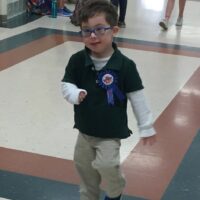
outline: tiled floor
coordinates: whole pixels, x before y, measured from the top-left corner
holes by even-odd
[[[66,64],[70,56],[84,46],[77,33],[80,29],[70,24],[69,18],[61,17],[54,19],[45,16],[37,20],[15,28],[0,28],[0,145],[0,197],[15,200],[41,200],[45,199],[52,200],[73,199],[78,200],[78,186],[79,180],[73,166],[72,157],[77,131],[73,129],[73,107],[63,100],[60,89],[60,81],[63,75]],[[124,172],[127,178],[127,185],[124,192],[126,196],[125,200],[141,199],[156,200],[162,199],[169,200],[200,200],[200,190],[194,186],[195,190],[190,191],[190,186],[200,184],[199,180],[191,178],[200,177],[198,172],[199,164],[198,158],[193,163],[195,173],[184,174],[188,169],[187,163],[198,151],[198,131],[200,127],[200,14],[200,1],[187,1],[185,11],[183,28],[176,28],[174,24],[178,13],[177,1],[173,14],[169,30],[166,32],[162,31],[158,25],[164,14],[165,0],[129,0],[126,22],[127,28],[121,30],[115,39],[121,51],[136,62],[145,86],[145,93],[154,114],[156,129],[158,133],[158,142],[152,147],[145,147],[140,144],[135,119],[129,106],[129,127],[136,133],[122,143],[121,156]],[[176,177],[185,184],[184,190],[178,187],[179,183]],[[190,183],[187,175],[191,177]]]

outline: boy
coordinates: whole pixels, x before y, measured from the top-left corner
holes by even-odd
[[[152,123],[151,113],[147,107],[144,99],[142,82],[138,73],[134,62],[125,56],[118,50],[116,45],[113,41],[113,37],[117,34],[119,27],[117,26],[118,20],[118,16],[115,7],[106,0],[93,0],[86,4],[82,9],[80,15],[80,27],[85,49],[71,56],[62,81],[62,91],[65,99],[74,105],[75,118],[75,123],[74,127],[80,130],[75,148],[74,161],[81,180],[80,189],[80,200],[99,200],[101,179],[104,180],[106,196],[104,200],[121,200],[123,189],[125,185],[125,180],[120,169],[120,158],[119,154],[120,144],[120,140],[129,137],[131,132],[127,124],[127,99],[129,99],[137,119],[141,137],[143,138],[144,144],[148,143],[153,144],[155,141],[155,132]]]

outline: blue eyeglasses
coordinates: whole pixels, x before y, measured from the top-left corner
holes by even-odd
[[[83,28],[80,32],[83,37],[90,37],[93,32],[96,36],[99,36],[104,35],[106,31],[112,29],[112,27],[108,27],[98,26],[100,27],[92,28]]]

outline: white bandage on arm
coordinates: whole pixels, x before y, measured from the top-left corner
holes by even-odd
[[[137,121],[139,132],[141,137],[148,137],[153,135],[157,133],[153,127],[153,123],[152,114],[146,102],[143,92],[143,90],[139,90],[139,91],[128,93],[127,92],[127,96],[130,101],[132,109]]]
[[[77,106],[80,102],[79,101],[79,95],[81,91],[85,92],[87,94],[86,90],[82,89],[80,89],[74,84],[66,82],[61,82],[61,90],[64,97],[68,102],[72,104],[77,104]]]

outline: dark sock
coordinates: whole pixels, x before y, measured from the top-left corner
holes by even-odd
[[[106,196],[104,200],[120,200],[121,195],[119,195],[119,196],[114,198],[110,198]]]

